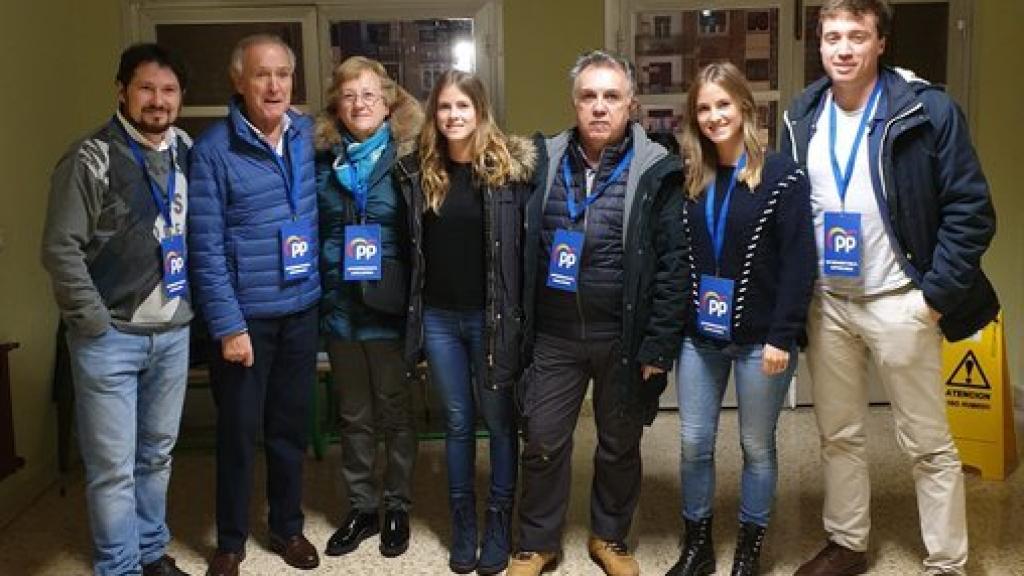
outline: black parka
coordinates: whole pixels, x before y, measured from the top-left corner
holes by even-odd
[[[508,136],[506,141],[512,160],[509,182],[496,188],[483,187],[487,275],[485,289],[485,350],[488,368],[486,385],[493,388],[508,387],[518,380],[521,370],[524,313],[522,307],[523,271],[522,253],[525,205],[533,188],[532,181],[537,155],[534,144],[526,138]],[[423,246],[423,220],[425,201],[420,184],[419,155],[413,154],[401,159],[399,183],[411,204],[409,224],[412,247],[412,267],[406,333],[405,359],[411,364],[420,361],[424,342],[423,315],[423,294],[426,278],[426,264]]]

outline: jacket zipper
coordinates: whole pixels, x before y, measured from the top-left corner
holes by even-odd
[[[791,147],[791,151],[794,162],[799,163],[797,144],[793,127],[787,109],[784,113],[783,119],[790,137]]]
[[[892,126],[917,112],[923,108],[923,104],[919,102],[913,106],[887,122],[884,127],[880,142],[878,154],[878,171],[883,201],[888,202],[888,195],[886,187],[886,174],[884,170],[883,162],[889,130]],[[890,226],[896,244],[894,248],[898,248],[896,255],[898,262],[903,261],[905,257],[903,253],[904,247],[899,235],[896,216],[890,208],[889,213]],[[903,271],[913,279],[913,275],[908,273],[908,269]]]
[[[583,214],[583,233],[584,239],[582,248],[580,252],[580,259],[577,271],[577,280],[575,294],[575,299],[580,320],[581,331],[580,336],[582,340],[586,339],[587,332],[586,327],[586,322],[583,310],[581,292],[581,283],[578,281],[581,279],[583,256],[583,250],[585,250],[585,235],[587,227],[587,219],[588,211],[585,210]],[[567,193],[574,193],[570,189]],[[586,179],[585,173],[583,178]]]
[[[494,367],[495,336],[497,328],[497,323],[501,319],[496,311],[495,282],[493,271],[496,265],[497,249],[495,242],[495,223],[493,189],[488,185],[485,189],[486,206],[485,211],[485,218],[489,218],[489,222],[485,222],[487,233],[486,239],[491,255],[490,261],[486,271],[487,278],[488,302],[486,306],[490,322],[490,328],[487,335],[488,339],[487,360],[489,371]],[[493,388],[493,383],[489,374],[486,385]]]
[[[886,187],[886,182],[885,173],[883,169],[883,160],[888,134],[891,127],[896,123],[915,113],[924,107],[921,103],[917,104],[886,123],[881,137],[878,155],[878,172],[882,188],[882,195],[887,201],[888,197]],[[892,216],[890,213],[891,224],[896,225],[892,220]]]

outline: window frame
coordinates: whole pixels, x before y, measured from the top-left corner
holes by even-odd
[[[123,42],[125,46],[137,42],[155,40],[156,25],[182,23],[300,22],[302,26],[304,72],[306,80],[307,103],[296,107],[308,114],[315,115],[323,109],[324,92],[329,85],[332,68],[330,40],[331,21],[348,20],[380,21],[458,18],[473,19],[475,46],[475,70],[488,91],[497,118],[501,121],[504,117],[503,0],[311,0],[122,0]],[[182,117],[217,117],[225,115],[228,109],[226,102],[218,106],[187,106],[182,109]],[[226,76],[228,63],[224,61],[223,65]]]

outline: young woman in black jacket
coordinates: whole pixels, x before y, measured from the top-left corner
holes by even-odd
[[[422,346],[429,364],[432,384],[442,401],[446,427],[446,451],[452,531],[449,568],[458,573],[496,574],[505,569],[509,556],[509,524],[517,474],[518,448],[512,385],[518,377],[523,314],[521,309],[523,208],[528,197],[536,153],[530,141],[504,135],[494,122],[483,84],[472,74],[451,70],[441,75],[428,100],[425,125],[421,133],[418,160],[419,178],[410,179],[419,189],[416,202],[422,205],[422,219],[412,226],[416,246],[408,334],[413,354]],[[479,415],[489,434],[491,479],[479,556],[475,494],[475,425]]]
[[[797,346],[802,334],[817,264],[807,178],[791,159],[781,154],[765,154],[758,133],[755,102],[744,75],[731,63],[713,63],[700,70],[688,92],[683,151],[688,162],[684,226],[690,240],[691,273],[689,279],[693,304],[677,369],[681,428],[682,511],[686,532],[684,549],[669,575],[703,575],[715,572],[711,527],[715,475],[714,447],[722,398],[730,375],[733,370],[739,407],[740,437],[744,458],[739,512],[740,530],[731,574],[757,575],[759,554],[774,499],[777,470],[775,443],[776,422],[797,362]]]

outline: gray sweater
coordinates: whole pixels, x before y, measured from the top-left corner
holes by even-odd
[[[167,298],[163,290],[160,241],[168,232],[151,195],[148,184],[125,139],[126,132],[112,122],[108,122],[83,139],[72,145],[58,163],[52,176],[49,204],[42,242],[42,263],[51,276],[55,299],[70,330],[84,336],[100,336],[112,325],[121,330],[134,333],[152,333],[186,325],[193,316],[187,298]],[[173,160],[177,178],[175,194],[171,207],[172,233],[185,235],[187,203],[187,182],[184,170],[191,141],[185,132],[173,127],[161,152],[140,144],[150,176],[164,195]]]

